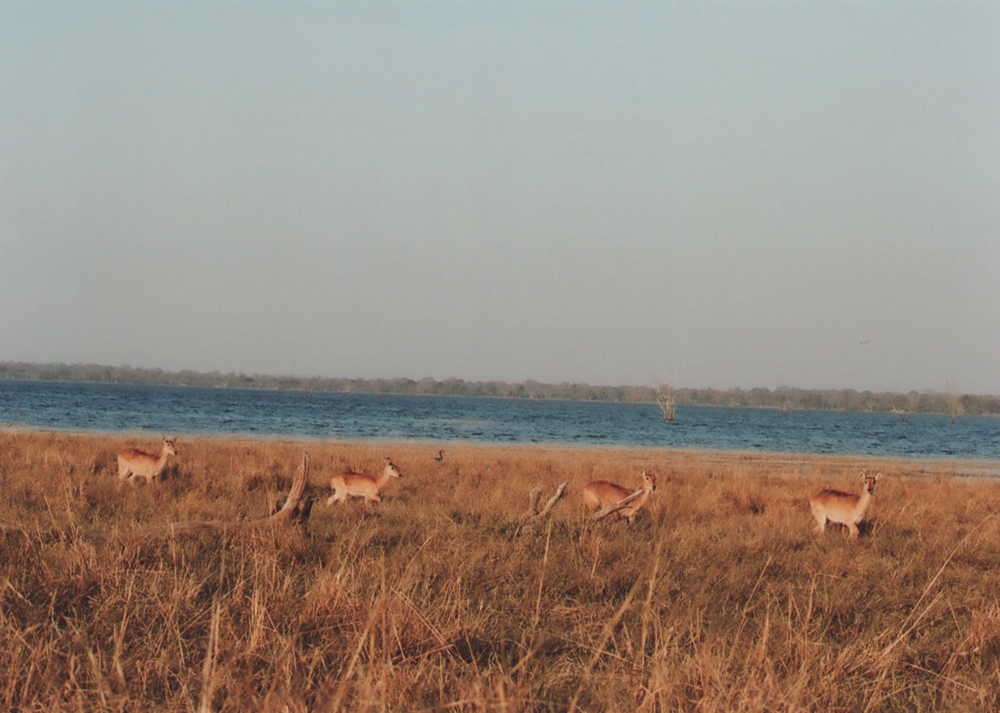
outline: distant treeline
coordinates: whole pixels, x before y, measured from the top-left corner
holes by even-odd
[[[252,375],[233,373],[182,371],[83,364],[0,362],[0,379],[47,380],[236,388],[317,392],[467,396],[585,401],[657,402],[657,388],[650,386],[597,386],[579,383],[546,384],[531,380],[520,382],[447,380],[398,378],[390,379],[362,379]],[[851,390],[812,390],[782,387],[774,390],[764,388],[719,390],[711,389],[675,388],[673,394],[677,405],[710,405],[714,406],[855,411],[894,411],[902,416],[913,413],[1000,415],[1000,397],[930,392],[891,393]]]

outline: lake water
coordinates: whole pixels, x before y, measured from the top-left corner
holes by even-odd
[[[114,384],[0,380],[0,426],[100,432],[149,432],[153,434],[230,434],[352,440],[474,441],[483,443],[605,445],[773,452],[1000,460],[1000,418],[963,416],[953,421],[945,415],[912,415],[907,421],[887,413],[796,411],[678,406],[674,423],[665,422],[654,404],[515,400],[460,397],[314,393]]]

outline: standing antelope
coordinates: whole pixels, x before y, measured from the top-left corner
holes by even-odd
[[[128,448],[118,453],[119,480],[124,481],[127,477],[130,484],[134,484],[134,478],[138,476],[145,477],[148,483],[159,477],[166,465],[168,456],[172,455],[177,456],[177,452],[175,448],[175,439],[164,439],[161,454],[157,456],[135,448]]]
[[[873,475],[862,472],[863,489],[860,495],[829,489],[820,490],[809,499],[812,513],[817,522],[817,533],[823,533],[827,522],[846,525],[850,532],[850,539],[857,539],[859,535],[857,524],[862,521],[870,504],[876,483],[882,475],[881,473]]]
[[[346,472],[334,475],[331,480],[331,487],[333,494],[326,502],[327,506],[340,502],[345,502],[348,496],[359,497],[376,502],[381,502],[378,492],[387,484],[390,477],[402,478],[402,474],[387,456],[386,458],[384,468],[380,476]]]
[[[582,492],[585,509],[597,510],[617,503],[635,492],[620,485],[605,480],[595,480],[585,486]],[[643,470],[641,491],[644,493],[616,513],[621,518],[628,518],[630,523],[633,522],[638,511],[643,508],[652,492],[656,490],[657,482],[655,474]]]

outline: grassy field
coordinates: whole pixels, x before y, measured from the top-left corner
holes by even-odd
[[[414,710],[1000,711],[1000,482],[967,476],[967,463],[646,450],[447,445],[442,463],[433,445],[178,438],[178,452],[159,483],[119,486],[114,453],[128,445],[159,450],[156,439],[0,431],[0,671],[0,704],[9,710],[329,711]],[[305,450],[310,454],[310,492],[326,498],[331,473],[346,466],[373,472],[389,454],[405,476],[388,484],[381,504],[316,505],[307,526],[141,539],[135,531],[176,521],[261,519],[290,485]],[[810,493],[826,485],[859,492],[861,469],[883,472],[860,540],[850,543],[839,526],[818,538],[806,504]],[[633,525],[611,518],[593,524],[581,512],[580,488],[594,477],[635,485],[643,467],[657,472],[660,487]],[[534,485],[549,495],[565,480],[569,492],[536,535],[514,538]]]

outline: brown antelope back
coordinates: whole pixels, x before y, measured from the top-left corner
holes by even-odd
[[[379,494],[390,478],[402,478],[402,474],[392,462],[390,458],[386,457],[382,473],[378,476],[361,473],[346,472],[334,475],[331,479],[331,488],[333,493],[327,500],[327,506],[337,503],[346,502],[348,497],[363,497],[366,501],[381,502]]]
[[[118,454],[119,476],[120,481],[128,478],[130,484],[135,477],[144,477],[148,482],[158,478],[165,468],[168,456],[177,456],[178,452],[175,445],[175,439],[164,438],[160,455],[156,455],[134,448],[126,448]]]
[[[863,485],[861,493],[857,494],[831,489],[820,490],[810,498],[810,509],[817,524],[817,533],[824,533],[827,522],[845,525],[849,531],[851,539],[857,539],[859,535],[858,524],[863,520],[871,501],[876,484],[881,476],[881,472],[874,475],[863,472],[861,473]]]
[[[599,510],[618,503],[635,492],[613,482],[602,480],[597,480],[589,483],[584,487],[582,492],[584,507],[589,510]],[[651,493],[656,490],[657,482],[655,474],[643,470],[641,488],[643,494],[618,511],[619,518],[628,518],[631,522],[646,503]]]

